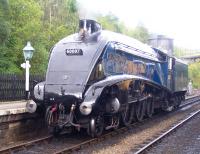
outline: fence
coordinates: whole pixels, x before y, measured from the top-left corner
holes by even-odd
[[[11,74],[0,74],[0,101],[11,101],[25,99],[25,75]],[[30,86],[31,98],[33,93],[33,88],[36,83],[37,82],[35,81],[40,82],[45,80],[44,75],[30,75]]]

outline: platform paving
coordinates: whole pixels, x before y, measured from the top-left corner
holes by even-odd
[[[0,116],[2,116],[14,114],[26,113],[27,112],[26,109],[26,102],[28,101],[24,100],[20,100],[22,101],[17,101],[1,102],[0,105]]]

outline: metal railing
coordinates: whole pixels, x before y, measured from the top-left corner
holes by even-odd
[[[7,101],[13,101],[25,99],[25,75],[15,74],[8,74],[0,73],[0,102]],[[45,79],[45,75],[30,75],[30,86],[31,98],[33,93],[33,88],[36,83],[39,82],[44,81]]]

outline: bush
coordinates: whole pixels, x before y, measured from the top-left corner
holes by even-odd
[[[189,64],[189,68],[188,66],[189,70],[189,77],[192,81],[194,89],[195,88],[200,88],[200,70],[199,72],[200,68],[200,62],[195,63]]]

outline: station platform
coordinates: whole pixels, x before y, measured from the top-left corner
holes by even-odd
[[[4,102],[0,102],[0,116],[2,116],[16,114],[26,113],[27,112],[26,109],[26,105],[27,101],[25,100],[21,100],[19,101],[12,101]]]
[[[2,125],[7,124],[11,122],[17,122],[23,120],[30,119],[40,116],[36,113],[32,113],[34,114],[27,112],[26,107],[27,100],[22,100],[18,101],[12,101],[4,102],[0,102],[0,129]]]

